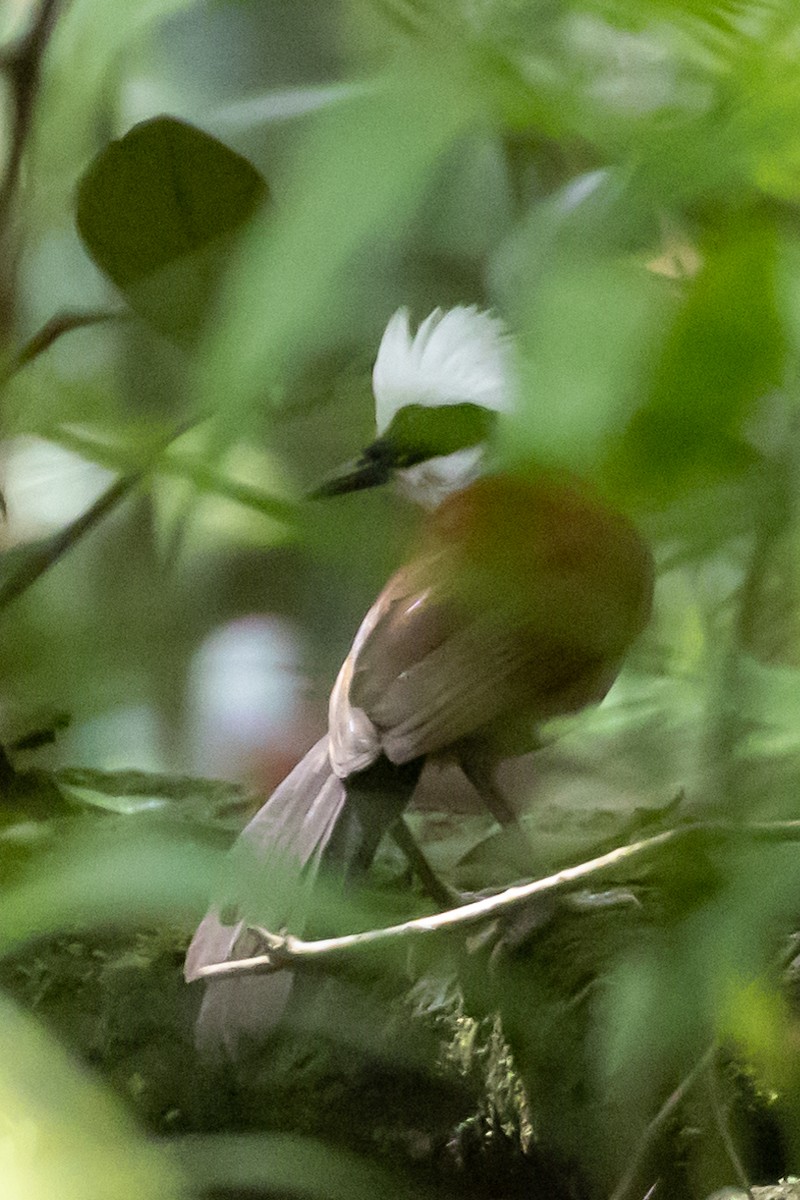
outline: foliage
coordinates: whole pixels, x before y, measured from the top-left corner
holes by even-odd
[[[434,865],[450,885],[475,891],[549,873],[687,821],[778,822],[796,818],[800,733],[798,532],[800,17],[790,0],[382,0],[103,3],[41,1],[2,14],[0,62],[10,89],[0,190],[0,334],[4,353],[2,479],[7,510],[0,565],[0,792],[0,949],[9,964],[35,961],[37,939],[69,933],[43,973],[58,975],[73,943],[91,958],[91,929],[181,924],[178,942],[202,913],[246,800],[187,781],[188,680],[198,647],[221,623],[257,612],[290,615],[303,631],[305,665],[324,695],[363,610],[407,545],[414,519],[397,498],[368,494],[322,501],[302,497],[374,439],[368,371],[386,318],[402,304],[419,316],[457,301],[497,307],[515,332],[518,408],[496,420],[493,445],[500,465],[543,464],[583,475],[635,518],[655,549],[659,570],[656,616],[603,707],[548,726],[532,760],[505,766],[505,784],[523,800],[538,859],[534,864],[459,802],[444,769],[414,821]],[[644,1197],[653,1181],[668,1195],[700,1198],[739,1178],[736,1144],[759,1182],[798,1167],[800,1085],[794,948],[798,867],[794,839],[744,835],[673,843],[613,880],[608,905],[547,903],[490,930],[381,959],[376,997],[339,1005],[327,1028],[338,1066],[356,1044],[389,1075],[437,1080],[435,1042],[450,1063],[500,1015],[509,1050],[472,1046],[469,1104],[454,1105],[450,1163],[467,1158],[469,1105],[487,1144],[514,1138],[542,1194]],[[81,1181],[81,1195],[162,1196],[200,1189],[190,1159],[215,1164],[214,1186],[296,1188],[314,1197],[395,1189],[373,1164],[328,1147],[255,1135],[156,1148],[32,1019],[5,1000],[0,1021],[0,1133],[0,1166],[21,1200]],[[427,910],[388,855],[374,891],[330,914],[342,930],[388,924]],[[436,1031],[431,1041],[412,1032],[392,1060],[386,998],[408,974]],[[394,429],[403,454],[480,438],[467,411],[452,426]],[[58,478],[33,479],[30,452],[45,446],[95,488],[74,513]],[[331,1132],[311,1109],[327,1066],[302,1091],[293,1134]],[[525,1095],[504,1126],[485,1094]],[[123,718],[124,762],[101,724],[116,712]],[[159,778],[109,776],[108,769],[159,767]],[[135,740],[142,712],[159,732]]]

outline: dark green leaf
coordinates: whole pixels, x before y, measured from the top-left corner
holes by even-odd
[[[685,301],[665,341],[649,401],[634,417],[620,451],[627,471],[670,490],[698,482],[698,472],[706,480],[739,472],[758,457],[743,435],[745,422],[763,396],[782,382],[785,359],[785,337],[776,302],[776,241],[774,229],[750,215],[730,222],[702,247],[704,265],[687,290]]]
[[[182,341],[197,335],[215,293],[234,235],[268,197],[266,182],[248,161],[204,132],[172,117],[160,116],[135,126],[100,152],[80,180],[76,215],[79,232],[91,257],[125,295],[132,307],[160,330]]]

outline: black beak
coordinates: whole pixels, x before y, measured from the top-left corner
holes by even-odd
[[[396,464],[391,459],[383,442],[377,441],[367,448],[354,464],[348,464],[341,472],[323,483],[309,493],[309,499],[319,499],[353,492],[383,485],[389,482]]]
[[[310,493],[312,499],[338,495],[382,485],[390,480],[395,470],[408,468],[432,458],[450,455],[457,451],[487,442],[492,432],[497,414],[470,401],[436,406],[408,404],[396,412],[388,429],[361,454],[357,461]]]

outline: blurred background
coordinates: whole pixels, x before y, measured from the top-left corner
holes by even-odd
[[[49,710],[69,712],[71,723],[52,760],[106,767],[136,766],[241,778],[268,792],[319,734],[331,682],[359,619],[403,545],[402,525],[383,498],[356,499],[313,554],[299,544],[297,531],[185,479],[179,467],[130,500],[17,605],[3,663],[3,710],[9,730]],[[67,5],[54,33],[37,124],[33,167],[37,183],[26,205],[13,315],[14,336],[23,341],[57,312],[120,304],[81,247],[74,220],[76,182],[97,149],[138,121],[165,112],[187,118],[247,155],[266,174],[278,204],[291,153],[313,113],[347,95],[346,64],[353,54],[340,5],[259,4],[146,6]],[[6,549],[23,546],[56,531],[84,511],[114,477],[114,471],[78,451],[63,429],[88,439],[125,442],[177,423],[192,410],[198,385],[191,359],[138,320],[71,333],[14,379],[6,392],[2,475],[9,516],[1,535]],[[420,313],[465,293],[456,279],[438,284],[434,267],[403,263],[407,250],[395,240],[365,248],[352,285],[337,289],[333,320],[314,339],[307,361],[295,365],[279,401],[264,387],[223,450],[198,433],[190,452],[225,476],[295,501],[334,467],[355,455],[374,433],[369,371],[385,321],[399,304],[417,301]],[[6,36],[29,19],[32,5],[5,6]]]
[[[742,575],[758,451],[781,447],[785,402],[764,399],[784,379],[781,355],[794,332],[791,218],[794,89],[787,77],[793,25],[779,5],[478,4],[451,11],[427,3],[160,3],[119,6],[77,0],[60,11],[46,56],[14,236],[14,288],[6,318],[8,346],[18,345],[59,312],[126,307],[83,250],[75,225],[75,187],[96,152],[140,120],[165,112],[189,120],[248,157],[267,179],[279,233],[262,220],[229,266],[229,285],[191,354],[137,318],[71,331],[10,380],[4,396],[3,490],[9,513],[1,534],[8,550],[46,537],[80,514],[153,435],[203,411],[224,417],[225,431],[202,425],[168,451],[169,468],[157,472],[9,610],[2,652],[2,720],[12,735],[50,711],[70,714],[51,761],[244,777],[267,791],[320,729],[327,692],[361,615],[412,537],[414,514],[389,495],[356,496],[323,511],[301,504],[299,522],[275,520],[236,500],[235,485],[250,485],[291,504],[369,441],[373,428],[370,370],[386,319],[402,304],[419,320],[434,307],[473,302],[498,308],[519,336],[524,384],[520,416],[505,434],[505,456],[531,455],[595,475],[665,547],[663,598],[647,655],[649,681],[682,694],[674,720],[702,699],[716,629]],[[33,5],[4,5],[4,37],[26,28]],[[689,287],[713,241],[708,286]],[[372,103],[387,77],[399,95]],[[270,306],[277,301],[290,311],[281,329]],[[659,745],[667,758],[677,752],[671,730]],[[418,109],[402,114],[406,85]],[[304,229],[323,231],[320,251]]]
[[[0,238],[0,347],[3,363],[0,487],[7,509],[0,530],[0,738],[18,770],[148,771],[227,780],[265,796],[324,730],[328,692],[364,611],[413,542],[418,515],[389,489],[321,503],[306,494],[372,439],[371,367],[388,317],[404,305],[418,322],[437,306],[474,303],[500,313],[514,333],[520,396],[497,441],[501,466],[531,461],[586,476],[635,520],[652,545],[658,568],[655,616],[602,707],[543,729],[541,750],[502,772],[536,831],[543,872],[676,818],[794,819],[800,779],[800,627],[798,609],[798,341],[800,337],[800,15],[787,0],[65,0],[58,5],[9,0],[0,5],[0,64],[4,68],[0,161],[13,163],[22,96],[14,53],[44,9],[51,13],[18,174]],[[796,1018],[774,976],[798,910],[794,854],[786,845],[670,865],[682,902],[667,914],[672,932],[620,952],[590,1023],[592,1069],[614,1084],[615,1121],[634,1130],[713,1038],[734,1039],[767,1093],[786,1097],[786,1145],[798,1144]],[[247,158],[266,180],[270,198],[231,239],[201,325],[184,339],[135,292],[95,264],[76,227],[77,193],[95,156],[138,123],[162,113],[188,121]],[[200,912],[211,865],[176,853],[175,893],[160,892],[163,852],[148,860],[142,884],[97,870],[94,900],[112,897],[126,916]],[[60,892],[34,855],[30,888],[9,907],[8,945],[47,934],[92,909],[80,864],[106,862],[78,846],[74,879]],[[437,802],[452,784],[430,781],[432,857],[466,887],[507,881],[508,863],[483,852],[488,828],[437,820]],[[29,587],[11,584],[118,480],[145,473]],[[47,323],[61,316],[90,315],[36,353],[20,353]],[[721,1181],[710,1168],[684,1194],[702,1197]]]

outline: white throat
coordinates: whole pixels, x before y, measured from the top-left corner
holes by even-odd
[[[423,507],[432,510],[450,495],[465,488],[479,478],[482,473],[485,450],[484,446],[474,446],[443,457],[435,457],[412,467],[396,470],[395,477],[399,491],[409,499]]]

